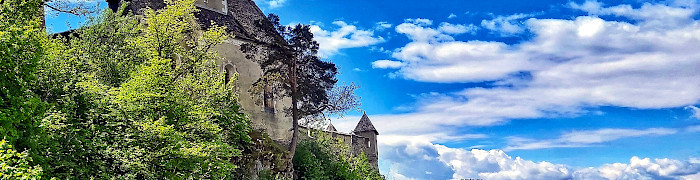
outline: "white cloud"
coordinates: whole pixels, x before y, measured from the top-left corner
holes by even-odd
[[[448,16],[448,19],[458,18],[456,17],[458,16],[453,13],[452,13]]]
[[[373,51],[387,54],[391,54],[392,52],[393,51],[383,48],[385,47],[379,47],[373,46],[368,50]]]
[[[388,179],[490,179],[498,180],[503,179],[571,179],[579,180],[604,179],[692,179],[700,176],[700,162],[692,158],[684,161],[671,159],[656,159],[633,157],[626,163],[617,163],[605,164],[598,167],[575,168],[562,164],[556,164],[544,161],[536,162],[516,157],[512,157],[501,150],[489,150],[452,148],[419,140],[408,140],[380,144],[381,161],[389,164],[388,169],[380,169],[386,172]]]
[[[379,60],[372,62],[372,68],[389,69],[394,69],[402,67],[404,65],[403,63],[399,61],[383,60]]]
[[[695,106],[689,105],[691,106],[687,106],[683,109],[690,110],[691,112],[693,117],[700,120],[700,108],[699,108]]]
[[[670,159],[656,159],[652,160],[648,158],[640,158],[635,156],[631,158],[629,164],[618,163],[606,164],[597,168],[590,168],[578,171],[574,173],[575,179],[594,179],[592,178],[600,179],[604,178],[609,179],[686,179],[692,177],[697,177],[700,173],[700,164],[691,162],[690,160],[686,161],[682,161]]]
[[[694,125],[696,126],[691,126],[686,128],[686,131],[691,132],[700,132],[700,125]]]
[[[433,21],[429,19],[417,18],[415,19],[405,19],[406,22],[409,23],[418,25],[423,26],[429,26],[433,24]]]
[[[609,106],[651,109],[684,107],[700,102],[700,73],[696,72],[700,64],[700,51],[696,48],[700,41],[700,21],[695,20],[679,26],[672,26],[662,29],[643,25],[644,19],[635,23],[611,21],[591,16],[581,16],[570,20],[562,19],[528,19],[525,24],[528,31],[533,33],[532,39],[512,45],[494,41],[457,41],[451,36],[435,28],[426,27],[420,23],[404,23],[396,26],[396,31],[406,36],[413,41],[394,51],[392,56],[404,65],[390,75],[425,82],[452,83],[459,82],[495,82],[491,88],[472,88],[457,92],[419,98],[412,113],[375,116],[389,125],[397,119],[408,122],[399,126],[402,130],[418,132],[430,132],[432,128],[441,130],[466,126],[489,126],[501,124],[511,119],[522,119],[579,115],[590,107]],[[671,8],[660,5],[650,6],[665,9]]]
[[[440,24],[438,28],[434,28],[428,27],[433,24],[433,21],[428,19],[407,19],[406,22],[396,26],[396,32],[407,35],[408,38],[415,42],[421,42],[425,43],[434,42],[438,42],[453,41],[454,39],[449,35],[454,35],[468,33],[475,33],[479,28],[472,24],[467,25],[457,24],[452,24],[444,22]]]
[[[492,82],[493,88],[472,88],[450,93],[429,93],[415,97],[417,101],[409,113],[398,114],[370,115],[374,124],[383,134],[380,138],[381,153],[420,152],[439,152],[427,156],[435,170],[428,167],[413,169],[403,166],[393,166],[387,171],[410,178],[426,179],[424,172],[450,172],[435,163],[435,158],[446,164],[454,171],[452,178],[517,179],[629,179],[689,179],[700,176],[697,162],[662,159],[642,159],[634,157],[627,163],[617,163],[581,169],[545,162],[534,162],[508,156],[501,150],[468,150],[440,147],[431,143],[445,139],[460,141],[479,139],[478,134],[471,137],[459,137],[459,129],[466,126],[492,126],[502,124],[511,119],[524,119],[580,115],[590,107],[611,106],[641,109],[678,108],[700,103],[700,73],[696,72],[700,64],[700,52],[697,47],[700,42],[700,21],[692,19],[697,13],[689,15],[683,9],[697,10],[696,6],[680,6],[673,4],[647,4],[635,9],[611,15],[633,19],[629,21],[614,21],[603,19],[594,14],[567,19],[527,19],[522,25],[523,33],[531,33],[532,38],[517,44],[510,44],[494,41],[458,41],[451,35],[431,26],[432,20],[409,20],[396,26],[396,31],[407,36],[411,42],[393,52],[392,57],[404,64],[391,74],[408,79],[424,82],[450,83],[471,82]],[[557,138],[540,140],[510,137],[510,149],[536,149],[552,147],[576,147],[598,145],[625,138],[660,136],[677,133],[682,129],[653,128],[649,129],[608,129],[566,132]],[[352,121],[333,121],[351,129],[360,117],[352,117]],[[387,157],[384,161],[400,165],[405,161]],[[391,156],[404,158],[425,157],[419,153],[414,153],[410,156]],[[589,5],[588,9],[602,9],[606,7]],[[697,132],[697,127],[689,127],[684,131]],[[656,23],[665,19],[671,20],[669,24]],[[410,174],[412,170],[420,172],[420,176]]]
[[[438,151],[429,142],[423,141],[399,141],[401,142],[387,143],[381,143],[379,148],[380,162],[388,164],[388,168],[380,168],[387,177],[387,179],[450,179],[454,173],[454,170],[448,165],[440,161]],[[424,172],[432,172],[429,174]]]
[[[287,0],[273,0],[269,1],[269,3],[270,7],[274,9],[274,8],[278,8],[283,6],[286,1]]]
[[[668,135],[677,133],[677,130],[665,128],[652,128],[641,130],[629,129],[604,129],[584,131],[575,131],[562,134],[559,138],[555,139],[535,140],[516,137],[509,137],[510,141],[508,147],[504,148],[505,151],[514,150],[523,150],[542,149],[551,148],[574,147],[584,147],[625,138],[641,137],[646,136],[657,136]]]
[[[674,6],[670,6],[659,4],[644,3],[641,7],[636,9],[629,5],[621,5],[609,7],[603,7],[603,3],[596,1],[587,1],[582,4],[572,2],[568,3],[571,8],[581,10],[594,16],[601,15],[609,15],[629,18],[629,19],[642,21],[640,25],[648,28],[676,26],[682,26],[693,20],[692,17],[697,11],[697,2],[693,3],[690,1],[675,1]]]
[[[391,24],[387,22],[378,22],[379,23],[376,23],[375,28],[376,30],[381,31],[382,31],[389,28],[393,27],[393,24]]]
[[[268,6],[269,8],[274,9],[279,8],[284,6],[287,0],[255,0],[256,3],[260,4],[264,4]]]
[[[469,32],[473,34],[474,33],[478,30],[478,27],[472,24],[468,25],[454,24],[444,22],[439,25],[438,30],[444,33],[449,34],[460,34],[467,33]]]
[[[570,170],[567,166],[559,164],[554,164],[547,162],[535,162],[522,159],[519,157],[513,158],[501,150],[489,150],[489,151],[477,149],[468,150],[456,148],[451,148],[440,145],[433,145],[438,152],[440,160],[454,169],[453,179],[473,179],[477,178],[488,179],[566,179],[570,177]]]
[[[525,30],[524,23],[523,19],[533,17],[533,14],[524,14],[517,14],[506,16],[498,16],[491,20],[482,20],[481,26],[485,28],[495,32],[502,36],[512,36],[523,33]]]
[[[332,23],[340,28],[334,31],[323,30],[319,25],[312,25],[310,30],[314,34],[314,38],[319,44],[319,55],[322,57],[329,57],[338,53],[340,49],[363,47],[374,45],[385,41],[383,37],[378,36],[374,37],[373,31],[369,30],[362,30],[353,25],[350,25],[342,21],[336,21]]]

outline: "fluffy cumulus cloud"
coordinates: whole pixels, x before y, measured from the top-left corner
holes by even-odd
[[[374,45],[385,41],[383,37],[375,36],[372,30],[362,30],[353,25],[350,25],[342,21],[335,21],[333,24],[340,27],[334,31],[323,30],[319,25],[312,25],[310,30],[314,34],[314,38],[319,44],[319,55],[323,57],[328,57],[337,54],[340,49],[363,47]]]
[[[619,163],[607,164],[597,168],[588,168],[577,171],[573,174],[575,179],[688,179],[688,180],[696,178],[700,175],[700,165],[692,160],[682,161],[670,159],[656,159],[652,160],[648,158],[631,157],[629,164]]]
[[[656,159],[633,157],[626,163],[619,163],[605,164],[599,167],[575,168],[560,164],[556,164],[544,161],[538,162],[523,159],[519,157],[512,157],[502,150],[489,150],[452,148],[423,141],[393,141],[382,144],[380,159],[386,164],[388,169],[382,169],[389,179],[489,179],[497,180],[538,179],[554,180],[559,179],[575,179],[588,180],[603,179],[692,179],[700,177],[700,162],[692,158],[688,160]]]
[[[389,176],[388,179],[451,179],[455,172],[449,165],[442,162],[439,158],[438,150],[425,141],[401,141],[403,142],[383,143],[380,149],[380,161],[387,164],[389,169],[379,169],[385,171],[385,175]]]
[[[675,129],[663,128],[652,128],[641,130],[631,129],[604,129],[584,131],[576,131],[563,134],[557,139],[536,140],[518,137],[508,137],[510,145],[503,150],[509,150],[524,149],[526,150],[537,149],[571,147],[583,147],[612,141],[624,138],[628,138],[648,136],[658,136],[674,134],[679,131]]]
[[[513,158],[501,150],[489,150],[489,151],[477,149],[468,150],[455,148],[450,148],[440,145],[433,145],[438,152],[440,161],[448,165],[454,169],[453,179],[473,179],[477,178],[488,179],[564,179],[569,178],[570,170],[566,165],[554,164],[547,162],[535,162],[522,159],[519,157]]]

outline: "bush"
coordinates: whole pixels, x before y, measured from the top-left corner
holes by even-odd
[[[305,139],[300,142],[298,146],[293,160],[294,170],[300,179],[355,179],[380,180],[385,178],[369,163],[366,155],[363,153],[354,158],[349,146],[344,145],[341,139],[335,139],[323,133],[315,132],[313,138],[309,139]]]
[[[16,152],[13,148],[7,141],[3,139],[0,143],[0,179],[40,179],[42,175],[42,171],[41,167],[37,166],[31,166],[32,159],[28,155],[27,151],[20,153]]]

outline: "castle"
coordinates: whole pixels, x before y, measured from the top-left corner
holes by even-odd
[[[283,41],[282,37],[273,29],[267,28],[260,23],[269,23],[263,13],[252,0],[197,0],[195,5],[201,10],[194,15],[198,18],[199,25],[204,29],[211,27],[212,22],[220,26],[225,26],[229,34],[233,36],[214,48],[223,59],[216,64],[226,75],[227,82],[237,73],[238,75],[236,85],[239,95],[239,103],[250,117],[253,128],[263,131],[279,144],[286,146],[290,143],[292,136],[292,119],[281,111],[291,106],[291,99],[287,97],[280,99],[272,98],[272,90],[266,88],[262,94],[252,94],[248,90],[252,85],[256,81],[262,76],[263,72],[256,60],[248,59],[240,49],[241,45],[248,43],[263,45]],[[334,137],[343,139],[344,143],[350,147],[353,155],[366,154],[371,164],[378,168],[377,131],[367,115],[363,114],[355,129],[349,133],[338,132],[331,123],[322,131]],[[127,9],[137,15],[142,14],[144,8],[160,9],[165,7],[164,0],[124,0],[129,2]],[[115,11],[121,6],[123,0],[107,0],[109,8]],[[304,135],[309,131],[308,127],[300,126],[300,135]],[[256,103],[256,99],[262,99],[262,103]]]

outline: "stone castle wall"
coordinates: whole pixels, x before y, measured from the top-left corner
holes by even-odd
[[[292,119],[286,116],[281,110],[287,107],[291,106],[291,98],[284,98],[273,101],[274,109],[267,109],[255,102],[262,99],[262,94],[252,94],[248,91],[254,82],[255,82],[262,76],[262,71],[259,64],[246,58],[244,53],[240,51],[240,46],[244,41],[236,39],[229,39],[222,44],[215,47],[215,49],[223,59],[217,63],[222,72],[228,72],[227,76],[233,77],[234,72],[238,74],[237,80],[233,82],[236,86],[239,96],[238,100],[245,113],[249,115],[253,128],[267,133],[270,138],[281,144],[287,146],[291,139],[293,133],[289,130],[292,126]]]
[[[369,137],[365,137],[360,135],[354,134],[335,131],[317,130],[334,138],[341,139],[343,144],[350,147],[350,151],[352,156],[358,156],[363,153],[367,155],[369,162],[376,168],[378,168],[376,141],[376,135],[375,138]],[[310,127],[300,126],[299,129],[300,138],[310,138]]]

